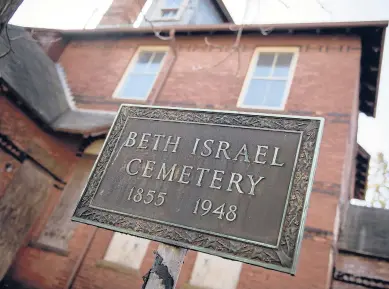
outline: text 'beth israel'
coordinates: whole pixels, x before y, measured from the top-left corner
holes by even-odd
[[[213,158],[217,160],[222,160],[230,162],[243,162],[254,166],[258,166],[258,173],[264,166],[282,168],[285,164],[282,160],[282,153],[279,147],[275,146],[271,147],[266,145],[258,144],[244,144],[238,147],[233,147],[228,141],[209,139],[194,138],[190,140],[183,139],[179,136],[145,133],[130,132],[124,144],[123,149],[130,148],[134,148],[138,150],[144,150],[157,151],[169,154],[173,154],[179,152],[180,148],[184,141],[189,141],[191,150],[188,154],[200,158]],[[176,163],[157,162],[152,160],[137,158],[133,158],[126,165],[126,171],[128,175],[146,178],[152,178],[163,181],[194,185],[198,187],[208,187],[212,189],[251,195],[255,196],[260,190],[261,184],[266,182],[266,178],[259,174],[248,174],[204,167],[196,167],[189,165],[179,165]]]

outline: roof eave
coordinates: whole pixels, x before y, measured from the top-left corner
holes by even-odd
[[[89,136],[93,136],[102,135],[106,134],[109,130],[111,126],[111,125],[107,126],[96,127],[92,129],[86,129],[88,130],[59,126],[52,126],[52,129],[57,132],[62,132],[66,133],[73,134],[83,135],[84,137]]]
[[[387,27],[385,27],[383,32],[382,34],[381,45],[380,47],[381,51],[380,58],[378,66],[378,73],[376,85],[376,99],[374,103],[373,113],[372,117],[375,118],[376,116],[377,111],[378,95],[379,97],[380,84],[382,69],[382,64],[385,47],[384,45],[385,41],[385,38]]]
[[[225,23],[221,24],[203,25],[180,25],[164,26],[158,27],[158,30],[162,32],[167,32],[173,30],[177,32],[206,32],[229,31],[234,31],[242,27],[247,31],[260,31],[260,29],[265,29],[272,28],[272,30],[303,30],[335,28],[347,28],[370,27],[384,27],[388,26],[388,21],[367,21],[365,22],[344,22],[322,23],[294,23],[276,24],[272,23],[264,24],[253,24],[241,25]],[[81,30],[77,29],[63,30],[57,30],[65,36],[88,35],[111,34],[120,34],[124,33],[126,34],[141,35],[147,33],[154,33],[153,29],[149,27],[143,27],[135,28],[131,26],[120,27],[103,27],[95,29],[85,29]]]

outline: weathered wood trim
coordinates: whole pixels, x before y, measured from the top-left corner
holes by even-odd
[[[65,187],[58,205],[54,210],[47,223],[38,240],[31,245],[45,250],[54,252],[60,255],[67,255],[68,251],[68,243],[72,236],[77,225],[77,224],[71,221],[71,216],[76,206],[77,201],[89,175],[91,169],[94,162],[95,157],[86,156],[79,160],[79,161],[75,168],[71,179]]]
[[[44,244],[34,240],[31,240],[28,244],[28,246],[39,249],[43,251],[52,252],[56,253],[56,254],[61,256],[65,256],[65,257],[69,255],[69,252],[66,250],[52,246]]]
[[[141,275],[139,271],[130,267],[126,266],[113,262],[105,260],[100,260],[96,261],[96,267],[112,270],[113,271],[122,273],[128,275],[133,276],[137,278],[141,277]]]
[[[12,181],[8,186],[4,195],[0,200],[0,280],[3,278],[12,262],[15,255],[24,242],[29,231],[37,217],[41,212],[48,196],[49,187],[52,185],[52,179],[30,161],[26,160],[15,175]]]
[[[53,179],[62,184],[66,184],[55,172],[57,171],[52,172],[51,168],[46,167],[46,161],[51,159],[46,151],[45,152],[46,157],[42,157],[46,160],[41,163],[34,158],[34,157],[29,154],[32,151],[24,151],[13,142],[8,136],[3,134],[0,131],[0,148],[4,150],[8,154],[18,161],[22,163],[27,159],[31,161],[41,169],[54,178]],[[54,161],[53,165],[58,167],[58,163]]]

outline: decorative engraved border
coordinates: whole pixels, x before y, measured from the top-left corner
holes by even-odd
[[[132,119],[138,119],[151,121],[166,122],[170,122],[192,124],[206,125],[211,126],[217,126],[239,128],[251,130],[255,130],[255,129],[267,131],[272,131],[293,133],[297,133],[299,136],[299,140],[292,170],[286,198],[286,202],[284,206],[282,219],[277,237],[277,244],[275,245],[268,244],[257,241],[245,239],[245,238],[237,236],[229,236],[225,234],[211,231],[204,229],[196,228],[167,221],[157,220],[155,219],[124,212],[117,211],[92,204],[99,189],[99,186],[96,188],[95,193],[90,199],[89,207],[97,209],[108,212],[120,214],[155,222],[191,230],[222,237],[233,240],[241,241],[254,244],[260,245],[271,248],[278,248],[280,242],[281,236],[282,228],[290,194],[292,187],[292,183],[295,170],[297,163],[298,155],[301,145],[301,141],[302,131],[284,130],[263,128],[259,127],[253,127],[232,125],[196,122],[160,119],[155,118],[135,117],[129,116],[126,121],[121,132],[122,134],[128,122]],[[112,153],[109,162],[113,161],[112,160],[113,155]],[[116,145],[114,151],[117,152]],[[121,139],[121,133],[118,138]],[[102,179],[104,178],[104,172]]]
[[[296,266],[304,230],[304,225],[309,198],[312,187],[314,171],[316,166],[319,148],[324,122],[323,118],[290,116],[208,110],[126,105],[122,105],[96,162],[92,170],[88,181],[73,216],[72,220],[104,228],[196,250],[215,255],[292,274],[296,272]],[[130,117],[138,117],[189,122],[208,123],[250,127],[298,131],[302,132],[301,145],[296,166],[292,185],[283,225],[279,247],[275,249],[204,233],[114,213],[104,211],[89,207],[90,202],[99,186],[101,180],[127,120]]]

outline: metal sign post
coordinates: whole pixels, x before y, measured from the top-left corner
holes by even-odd
[[[190,249],[291,274],[295,274],[304,228],[304,224],[317,161],[321,136],[324,123],[322,118],[297,116],[140,106],[122,105],[108,135],[72,218],[76,221],[161,242],[182,248]],[[167,264],[172,279],[176,278],[182,260],[171,265],[168,260],[177,260],[185,254],[167,250],[165,246],[156,256],[156,263]],[[162,272],[159,267],[152,269],[146,285]]]
[[[143,284],[142,289],[174,289],[176,286],[181,268],[183,264],[187,249],[169,245],[164,244],[160,244],[157,251],[155,253],[155,258],[154,263],[147,275],[143,277],[144,281],[144,286]]]

